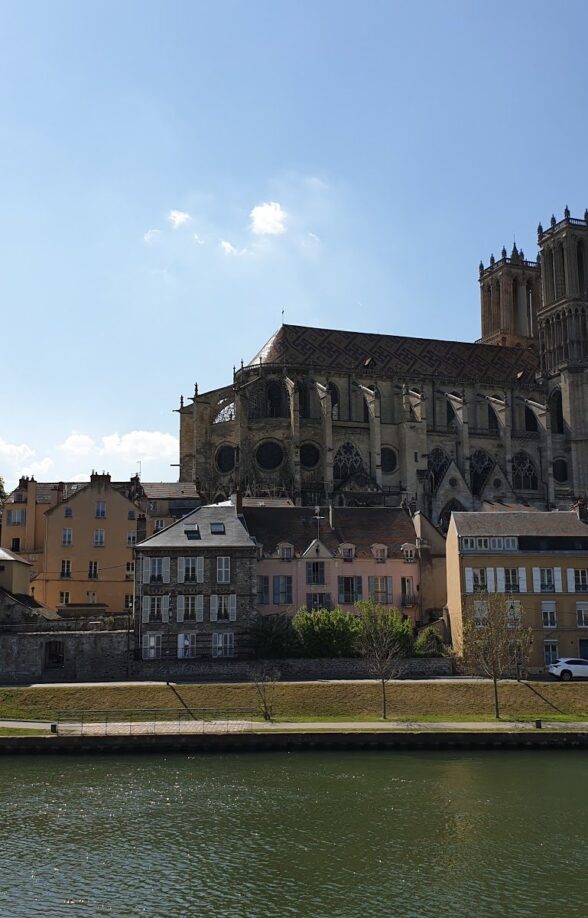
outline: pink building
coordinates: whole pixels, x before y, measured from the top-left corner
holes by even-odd
[[[263,613],[286,612],[293,615],[300,608],[340,608],[351,611],[357,600],[372,597],[381,604],[398,608],[416,622],[421,621],[419,563],[414,526],[408,513],[399,508],[321,508],[318,515],[311,507],[244,507],[243,512],[250,534],[256,539],[258,550],[257,577],[257,610]]]

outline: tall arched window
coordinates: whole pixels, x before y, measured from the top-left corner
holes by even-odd
[[[331,411],[333,420],[340,420],[340,412],[339,391],[337,387],[334,383],[330,382],[327,387],[331,398]]]
[[[554,391],[549,401],[550,417],[551,429],[553,433],[560,434],[564,434],[564,424],[562,398],[561,392],[559,389]]]
[[[364,470],[363,460],[357,448],[351,442],[345,442],[338,449],[334,457],[333,470],[334,479],[340,482],[345,480],[351,476]]]
[[[451,460],[442,448],[436,447],[430,451],[428,458],[428,469],[431,477],[433,492],[436,493],[449,467]]]
[[[532,459],[527,453],[520,451],[513,456],[512,466],[513,472],[513,487],[517,490],[538,490],[538,477],[536,469]]]
[[[310,416],[310,393],[306,381],[300,380],[298,383],[299,411],[300,417],[307,420]]]
[[[470,460],[471,486],[472,493],[476,496],[480,496],[492,469],[494,466],[494,460],[485,451],[480,449],[475,451],[472,455]]]
[[[446,533],[448,529],[452,512],[463,512],[467,509],[456,499],[452,499],[443,508],[439,516],[438,525],[442,532]]]
[[[487,409],[487,419],[488,427],[489,431],[495,432],[499,432],[500,428],[498,418],[494,409],[492,405],[488,404]]]
[[[266,390],[267,412],[267,417],[277,418],[283,416],[283,405],[284,401],[283,394],[283,387],[281,383],[276,380],[270,380],[267,384]]]

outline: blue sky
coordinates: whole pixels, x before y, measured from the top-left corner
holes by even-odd
[[[0,224],[4,394],[0,428],[0,472],[11,486],[21,471],[43,480],[82,478],[95,466],[121,478],[135,473],[140,458],[145,481],[175,478],[178,397],[230,382],[233,364],[249,359],[280,324],[283,307],[286,322],[475,341],[479,334],[477,263],[516,239],[529,258],[535,253],[536,225],[568,206],[579,217],[588,205],[585,38],[588,27],[588,7],[582,2],[392,2],[332,0],[225,2],[4,2],[0,5]]]

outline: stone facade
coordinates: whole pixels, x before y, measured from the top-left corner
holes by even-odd
[[[480,270],[483,338],[478,343],[448,342],[283,325],[249,363],[234,371],[231,385],[194,396],[192,403],[180,405],[180,479],[195,483],[209,501],[225,499],[238,485],[245,496],[288,496],[298,504],[397,505],[404,501],[426,513],[436,525],[446,529],[451,510],[479,510],[485,502],[526,503],[539,509],[562,507],[588,492],[588,289],[588,219],[572,219],[567,208],[563,220],[538,231],[538,261],[529,261],[515,248]]]

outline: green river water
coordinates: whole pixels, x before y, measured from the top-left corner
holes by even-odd
[[[446,918],[497,916],[588,915],[588,754],[580,752],[426,753],[351,752],[347,753],[279,753],[217,756],[25,757],[0,759],[0,918],[39,916],[148,916],[154,918],[185,916],[302,916],[332,918],[387,916]]]

